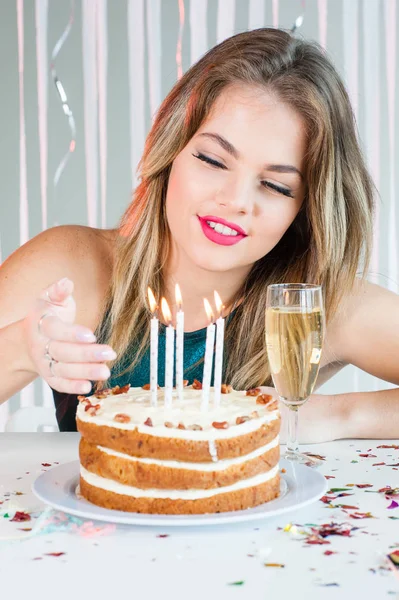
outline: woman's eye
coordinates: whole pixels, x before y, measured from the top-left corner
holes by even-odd
[[[277,192],[278,193],[290,198],[294,198],[292,193],[289,189],[281,187],[273,183],[266,181],[262,181],[261,183],[264,187],[272,190]]]
[[[216,167],[223,169],[227,169],[227,167],[221,163],[201,153],[197,153],[199,154],[193,154],[194,157],[204,162]]]

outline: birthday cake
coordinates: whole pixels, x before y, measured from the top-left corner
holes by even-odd
[[[213,513],[246,509],[269,501],[277,497],[280,489],[279,462],[279,445],[280,415],[277,401],[257,388],[249,391],[236,391],[223,384],[220,404],[214,407],[214,389],[210,390],[208,410],[203,411],[201,383],[195,381],[192,386],[185,386],[183,400],[179,400],[175,389],[171,408],[164,407],[164,389],[158,389],[156,406],[152,405],[149,385],[143,388],[117,387],[102,391],[90,397],[79,397],[76,419],[81,436],[79,451],[80,459],[80,494],[94,504],[107,508],[139,513],[176,514]]]

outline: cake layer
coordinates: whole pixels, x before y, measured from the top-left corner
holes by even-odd
[[[237,434],[233,437],[210,440],[196,440],[196,434],[202,434],[202,431],[189,431],[192,439],[182,439],[174,437],[174,431],[168,430],[171,436],[167,437],[153,435],[153,428],[148,426],[145,433],[136,428],[129,430],[102,425],[77,419],[77,428],[85,439],[94,446],[102,446],[134,457],[193,462],[208,462],[233,458],[248,454],[274,440],[280,431],[280,419],[279,415],[271,421],[264,423],[259,418],[252,421],[258,428],[243,435],[239,435],[240,428],[248,424],[237,425],[229,429]]]
[[[85,438],[81,438],[79,450],[81,465],[87,470],[96,475],[114,480],[126,485],[143,489],[208,489],[231,485],[241,480],[246,479],[267,471],[276,466],[279,459],[279,451],[278,436],[273,441],[247,455],[233,459],[221,460],[215,463],[193,463],[174,461],[164,461],[155,459],[141,459],[90,444]]]
[[[227,487],[214,490],[189,490],[185,491],[167,490],[142,490],[107,480],[87,472],[83,467],[81,467],[80,490],[85,498],[96,505],[111,509],[138,513],[161,514],[199,514],[232,511],[250,508],[274,499],[279,495],[280,477],[277,466],[267,473],[256,476]]]

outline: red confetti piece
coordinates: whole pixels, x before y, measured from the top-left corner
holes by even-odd
[[[48,467],[51,466],[51,463],[42,463],[40,464],[44,467]]]
[[[394,509],[398,507],[399,506],[398,502],[394,501],[393,499],[391,503],[387,508],[390,509]]]
[[[371,512],[355,512],[355,513],[348,515],[352,518],[357,519],[374,518]]]
[[[325,479],[331,479],[335,478],[335,476],[327,475],[325,475]]]
[[[334,506],[337,507],[344,509],[351,510],[358,510],[359,508],[360,507],[350,505],[342,504],[338,504]]]
[[[159,538],[165,538],[169,537],[169,534],[160,534],[155,537]]]
[[[331,501],[336,499],[336,496],[333,495],[329,496],[325,495],[320,498],[320,501],[326,504],[332,503],[331,502]]]
[[[335,551],[329,550],[325,550],[323,554],[327,556],[329,556],[336,553]]]
[[[28,514],[22,511],[17,511],[14,516],[10,521],[15,522],[31,521],[31,516]]]
[[[382,466],[386,464],[385,462],[381,462],[379,463],[375,463],[371,466]]]
[[[375,459],[376,455],[371,454],[367,453],[360,453],[362,454],[358,454],[358,456],[363,457],[374,457]]]
[[[373,487],[373,484],[369,484],[365,483],[367,484],[355,484],[357,488],[362,489]]]
[[[388,464],[385,466],[394,467],[399,467],[399,463],[394,463],[396,464]]]
[[[337,498],[351,496],[355,494],[351,493],[351,494],[349,493],[343,492],[345,493],[341,493],[337,495]]]
[[[46,557],[47,556],[59,557],[66,554],[65,552],[51,552],[49,553],[45,553]]]

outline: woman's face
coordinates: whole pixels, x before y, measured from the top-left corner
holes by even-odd
[[[305,126],[301,117],[290,107],[282,103],[273,95],[248,86],[232,86],[225,89],[215,103],[209,117],[173,162],[167,192],[166,205],[167,217],[173,240],[174,250],[202,269],[210,271],[237,271],[245,275],[256,261],[267,254],[279,241],[294,220],[303,202],[305,191],[304,171],[305,139]]]

